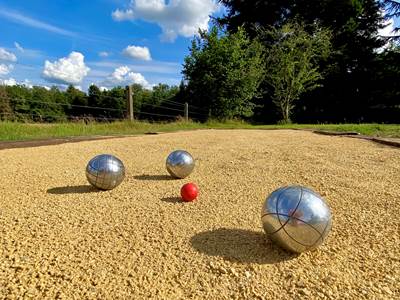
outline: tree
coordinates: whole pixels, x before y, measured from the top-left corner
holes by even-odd
[[[257,27],[276,26],[280,26],[286,19],[290,13],[289,9],[292,5],[293,0],[260,1],[258,0],[247,1],[239,0],[219,0],[220,3],[224,4],[227,10],[227,15],[217,18],[216,21],[219,25],[226,26],[228,32],[232,33],[236,32],[242,26],[252,38],[257,36]]]
[[[61,117],[59,118],[64,117],[65,120],[67,118],[66,113],[71,109],[70,105],[66,96],[66,93],[62,91],[57,87],[56,86],[52,86],[50,90],[48,91],[47,92],[51,101],[55,103],[53,106],[58,107],[57,114]]]
[[[143,104],[148,103],[151,101],[151,96],[152,92],[150,90],[143,88],[143,86],[139,84],[132,84],[132,90],[134,101],[133,105],[134,107],[134,112],[138,112],[142,110],[142,108]]]
[[[178,92],[178,87],[174,86],[170,86],[166,84],[161,84],[161,83],[153,87],[152,93],[151,100],[152,103],[158,105],[162,104],[163,101],[173,100],[175,96]]]
[[[227,7],[227,15],[217,20],[221,24],[226,25],[229,32],[235,32],[237,27],[243,24],[245,29],[251,36],[255,36],[255,32],[261,27],[272,26],[278,28],[289,22],[297,19],[308,25],[318,24],[330,30],[332,34],[331,39],[332,50],[330,57],[319,62],[320,71],[325,75],[321,82],[321,87],[310,92],[304,93],[299,102],[304,109],[301,117],[303,121],[323,121],[328,120],[333,122],[344,121],[357,121],[361,119],[361,107],[367,106],[364,96],[370,91],[365,82],[369,75],[369,70],[378,56],[377,50],[385,44],[386,40],[378,35],[378,30],[383,27],[383,20],[380,2],[375,0],[307,0],[259,1],[221,0]],[[264,41],[267,47],[270,41]],[[265,82],[263,85],[268,86]]]
[[[394,46],[388,48],[380,54],[372,66],[368,71],[369,73],[368,80],[366,80],[365,85],[369,87],[370,92],[365,94],[364,97],[366,98],[367,106],[364,113],[366,122],[384,121],[388,123],[398,123],[400,114],[400,46]]]
[[[0,120],[4,120],[11,119],[13,114],[12,108],[11,108],[8,94],[7,93],[5,86],[0,85]]]
[[[27,121],[32,119],[30,110],[30,106],[32,99],[32,94],[31,90],[26,87],[22,85],[16,85],[14,86],[6,86],[5,88],[9,97],[9,102],[14,114],[16,120],[23,121]]]
[[[69,104],[73,105],[70,113],[75,116],[82,116],[90,114],[90,112],[88,112],[87,108],[83,107],[88,105],[88,100],[86,94],[81,91],[77,89],[72,85],[71,86],[70,84],[65,93],[67,99]]]
[[[101,91],[95,84],[91,84],[89,87],[87,101],[88,99],[88,106],[93,107],[97,107],[95,108],[88,108],[88,112],[89,112],[91,116],[98,118],[105,117],[107,117],[107,112],[102,110],[98,108],[101,107],[106,107],[104,102],[104,98]]]
[[[196,106],[204,108],[209,111],[210,116],[217,119],[227,119],[236,117],[251,116],[255,105],[253,99],[259,95],[258,88],[264,76],[264,49],[260,42],[256,40],[251,41],[246,34],[244,29],[240,28],[236,33],[226,34],[220,31],[217,27],[213,27],[210,32],[200,31],[198,36],[192,41],[192,45],[190,49],[190,55],[185,57],[184,67],[182,72],[187,83],[186,89],[190,103]]]
[[[171,86],[164,84],[159,83],[158,85],[154,86],[152,90],[150,91],[149,96],[142,104],[142,110],[155,115],[147,115],[147,119],[158,120],[175,119],[179,115],[183,115],[183,105],[177,104],[175,98],[179,90],[177,86]]]
[[[312,33],[308,33],[303,25],[298,23],[288,23],[280,29],[272,28],[262,34],[275,42],[267,49],[266,62],[267,67],[266,74],[266,80],[273,90],[272,100],[281,113],[283,123],[290,123],[291,112],[294,107],[294,102],[299,99],[302,93],[312,90],[319,86],[318,80],[323,78],[318,68],[318,59],[322,57],[328,57],[330,50],[330,32],[314,26]]]
[[[121,119],[125,118],[126,104],[126,93],[125,88],[119,87],[115,87],[111,89],[112,90],[102,92],[102,106],[106,108],[110,108],[113,110],[106,110],[102,113],[104,113],[106,117],[116,119]]]
[[[31,102],[29,102],[30,108],[30,114],[32,115],[32,119],[36,121],[45,121],[49,122],[60,121],[65,120],[64,108],[59,102],[55,101],[58,100],[52,92],[45,89],[45,88],[37,86],[33,86],[30,90],[31,94]]]
[[[88,106],[99,107],[103,106],[102,105],[102,93],[98,87],[95,85],[93,84],[89,86],[88,93]]]
[[[326,27],[332,31],[332,42],[334,49],[340,50],[344,53],[351,49],[351,55],[354,59],[361,51],[371,52],[375,48],[379,48],[384,41],[379,39],[376,35],[377,31],[382,25],[383,19],[380,12],[381,6],[379,2],[375,0],[297,0],[267,1],[219,0],[227,7],[227,15],[216,19],[217,23],[226,26],[229,32],[236,32],[237,28],[243,25],[247,32],[252,36],[256,36],[257,28],[270,26],[279,27],[295,19],[299,19],[306,24],[313,24],[317,23],[324,27]],[[354,54],[353,43],[361,43],[366,49],[358,49]],[[384,2],[399,2],[392,0],[384,0]],[[388,6],[386,7],[396,9],[396,6]],[[392,10],[392,15],[397,11]]]

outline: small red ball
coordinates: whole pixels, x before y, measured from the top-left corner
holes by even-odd
[[[184,185],[183,185],[181,189],[181,194],[182,200],[188,202],[192,201],[197,198],[198,194],[198,187],[193,183],[188,183]]]

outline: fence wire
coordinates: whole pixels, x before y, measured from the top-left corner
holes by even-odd
[[[118,109],[101,107],[93,106],[80,105],[65,103],[53,102],[49,102],[33,100],[18,98],[12,98],[11,101],[21,102],[36,103],[40,104],[53,105],[64,106],[74,108],[83,108],[99,110],[114,111],[120,111],[125,112],[128,110],[124,109]]]
[[[74,104],[59,102],[52,102],[20,98],[14,98],[9,96],[4,98],[8,100],[10,104],[12,104],[14,111],[12,112],[0,112],[2,119],[6,118],[11,119],[22,119],[25,117],[34,121],[41,120],[80,120],[113,121],[119,121],[125,119],[109,116],[115,113],[119,113],[125,116],[127,112],[127,109],[123,109],[95,106]],[[138,108],[134,109],[134,116],[137,118],[146,120],[153,116],[152,121],[160,117],[167,118],[175,120],[184,117],[184,112],[185,104],[169,100],[163,100],[160,104],[144,103],[140,103]],[[22,108],[15,107],[16,103],[32,105],[37,104],[44,105],[45,107],[36,108],[29,107],[29,110],[38,109],[54,109],[55,107],[59,107],[63,109],[63,114],[52,114],[27,111]],[[207,114],[201,112],[197,109],[193,110],[194,106],[189,105],[188,117],[192,120],[203,120],[207,118]],[[116,97],[105,95],[96,95],[100,98],[112,98],[110,99],[121,101],[121,97]],[[74,108],[81,109],[87,111],[73,114],[67,112]],[[106,116],[101,113],[106,113],[111,114]],[[165,110],[171,113],[164,113]],[[93,113],[93,111],[97,111],[97,113]]]

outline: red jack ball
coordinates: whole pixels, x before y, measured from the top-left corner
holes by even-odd
[[[193,183],[188,183],[184,185],[183,185],[181,189],[181,194],[182,200],[188,202],[192,201],[197,198],[198,194],[198,187]]]

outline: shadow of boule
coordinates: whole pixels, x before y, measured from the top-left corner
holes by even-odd
[[[196,251],[212,256],[219,256],[227,260],[242,263],[272,264],[293,259],[299,256],[298,254],[289,252],[273,244],[271,240],[268,239],[264,233],[249,230],[220,228],[218,229],[202,232],[195,235],[191,238],[191,244]]]
[[[98,192],[102,191],[94,187],[90,185],[79,185],[75,186],[69,186],[57,187],[51,188],[47,190],[47,193],[52,194],[78,194],[91,193]]]
[[[179,197],[165,197],[160,199],[162,200],[160,201],[171,203],[184,203],[184,201]]]

